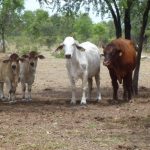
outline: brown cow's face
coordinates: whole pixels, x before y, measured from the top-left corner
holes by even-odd
[[[29,64],[32,69],[35,69],[37,65],[38,58],[35,56],[36,57],[29,56],[28,60],[29,58]]]
[[[12,70],[15,75],[18,71],[19,67],[19,60],[20,60],[19,56],[15,53],[14,53],[10,55],[9,59],[3,61],[4,63],[8,63],[9,62]]]
[[[39,55],[35,52],[31,52],[27,55],[26,55],[21,56],[26,59],[28,61],[30,68],[30,69],[35,70],[36,70],[38,58],[40,59],[44,59],[45,57],[43,55]]]
[[[116,47],[111,45],[107,45],[104,49],[103,53],[104,51],[104,60],[103,64],[108,67],[111,68],[114,64],[122,55],[122,54],[121,50],[117,49]]]

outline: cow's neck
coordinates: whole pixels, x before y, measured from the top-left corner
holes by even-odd
[[[35,74],[36,70],[37,69],[31,69],[33,68],[29,67],[29,73],[31,74]]]
[[[81,57],[81,52],[80,51],[76,49],[73,53],[72,59],[72,63],[74,63],[79,64],[79,60]]]

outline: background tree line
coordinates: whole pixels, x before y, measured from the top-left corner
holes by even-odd
[[[114,38],[114,35],[115,31],[113,27],[113,23],[111,20],[107,22],[104,21],[99,23],[93,23],[91,19],[88,15],[87,13],[77,15],[73,14],[71,16],[66,14],[62,14],[62,15],[55,14],[49,17],[48,12],[47,12],[41,9],[39,9],[35,11],[24,11],[24,13],[20,15],[15,14],[15,18],[16,18],[14,27],[9,30],[9,32],[6,32],[6,36],[10,39],[15,39],[15,37],[17,41],[18,38],[23,40],[28,39],[33,42],[39,42],[39,43],[44,45],[45,44],[49,46],[53,46],[54,44],[58,43],[63,40],[65,36],[69,36],[67,35],[73,36],[80,41],[84,41],[89,40],[97,44],[99,44],[100,41],[106,43]]]

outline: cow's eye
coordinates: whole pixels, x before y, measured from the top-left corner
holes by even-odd
[[[115,52],[112,52],[111,55],[114,56],[115,54]]]
[[[112,53],[114,52],[110,53],[111,56],[115,55]]]

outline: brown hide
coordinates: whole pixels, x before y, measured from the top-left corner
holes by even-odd
[[[136,52],[135,45],[132,41],[120,38],[115,40],[114,40],[108,45],[112,45],[122,52],[122,56],[117,60],[116,59],[115,65],[112,65],[112,69],[114,70],[118,80],[119,80],[120,84],[122,82],[122,78],[127,75],[128,72],[132,72],[134,70],[136,63]],[[106,47],[107,49],[107,46]]]
[[[132,73],[135,67],[136,63],[136,50],[135,45],[132,41],[120,38],[115,40],[114,40],[110,43],[104,48],[104,65],[108,67],[110,75],[112,81],[113,91],[113,99],[117,100],[118,98],[117,94],[118,88],[119,87],[117,81],[118,79],[119,83],[122,83],[123,80],[123,89],[124,87],[123,99],[127,99],[130,100],[132,96],[133,92],[132,85]]]

